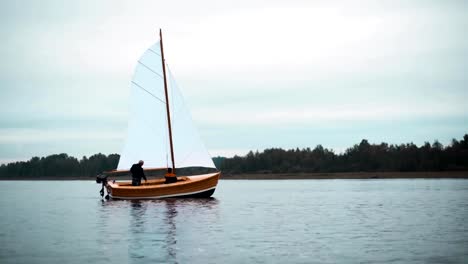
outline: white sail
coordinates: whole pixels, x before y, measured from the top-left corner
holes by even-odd
[[[142,55],[137,64],[131,86],[129,122],[126,141],[118,165],[118,170],[130,169],[131,165],[141,160],[145,161],[144,168],[155,168],[172,167],[170,153],[164,85],[160,45],[159,42],[152,46]],[[176,168],[197,166],[215,168],[213,161],[200,138],[194,126],[188,109],[172,75],[167,72],[167,79],[174,149],[175,162]]]

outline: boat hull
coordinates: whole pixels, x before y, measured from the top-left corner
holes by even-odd
[[[110,197],[113,199],[158,199],[175,197],[186,198],[184,197],[199,198],[208,198],[214,193],[220,176],[220,172],[201,175],[179,177],[177,182],[169,184],[165,184],[163,179],[149,180],[140,186],[132,186],[130,182],[109,182],[106,187]]]

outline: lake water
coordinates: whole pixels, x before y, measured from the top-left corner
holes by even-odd
[[[249,181],[221,180],[212,199],[172,199],[149,201],[102,201],[98,193],[100,186],[90,181],[42,181],[38,182],[18,181],[0,182],[0,263],[237,263],[468,263],[468,180],[430,179],[399,180],[378,180],[257,180]]]

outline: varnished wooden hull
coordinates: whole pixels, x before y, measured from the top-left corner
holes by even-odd
[[[107,187],[108,192],[111,198],[116,199],[156,199],[174,197],[210,197],[214,192],[220,176],[220,172],[215,173],[183,177],[179,177],[177,182],[169,184],[165,184],[163,179],[148,180],[145,184],[144,180],[141,186],[132,186],[130,182],[108,182]]]

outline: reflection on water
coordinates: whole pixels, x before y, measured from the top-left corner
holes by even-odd
[[[214,198],[209,198],[205,199],[172,199],[150,200],[135,200],[123,201],[111,200],[102,202],[102,223],[106,222],[110,227],[117,216],[125,218],[122,214],[124,211],[128,211],[128,232],[126,232],[128,244],[128,263],[148,263],[148,261],[167,263],[180,263],[177,259],[177,252],[182,249],[177,245],[177,231],[178,225],[186,225],[188,216],[192,220],[197,219],[202,222],[204,218],[218,215],[217,211],[219,202]],[[115,232],[115,228],[108,230],[109,233]],[[119,223],[123,219],[119,219],[115,222]],[[179,217],[181,211],[183,217]],[[105,236],[109,234],[102,234]]]
[[[144,258],[139,249],[144,246],[142,239],[138,239],[145,231],[145,226],[146,220],[145,216],[147,207],[147,204],[137,200],[130,200],[130,207],[129,230],[129,234],[134,234],[129,240],[129,257],[132,259],[140,259]]]
[[[177,215],[177,210],[174,203],[174,200],[169,200],[165,202],[166,206],[166,213],[164,219],[165,222],[168,229],[167,232],[166,241],[167,249],[167,253],[171,262],[177,263],[176,258],[176,242],[177,244],[176,235],[176,227],[175,218]]]

